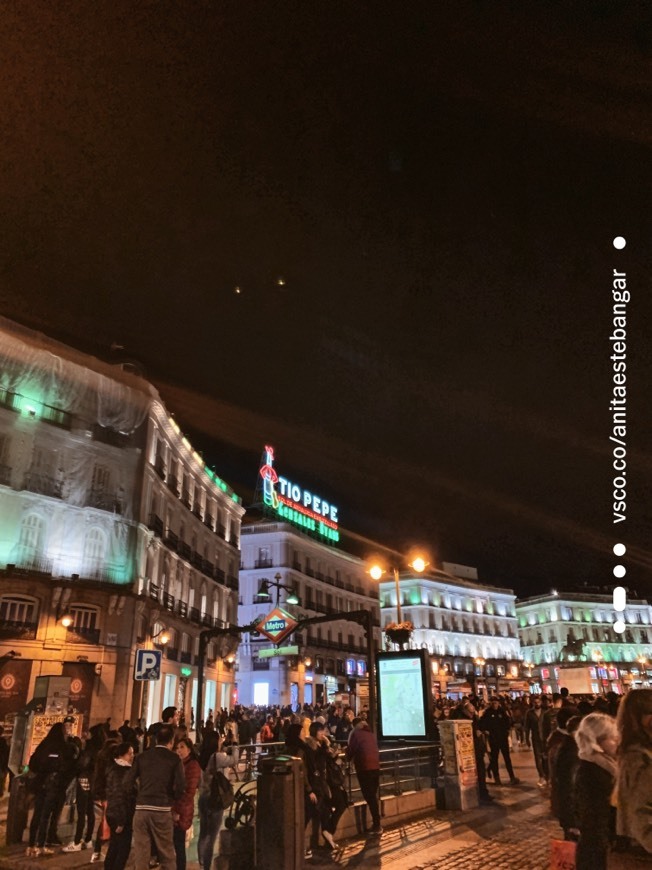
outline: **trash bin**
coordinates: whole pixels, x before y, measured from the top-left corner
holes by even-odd
[[[24,831],[27,826],[28,812],[33,797],[27,789],[27,778],[22,775],[12,777],[9,797],[6,830],[6,845],[21,843]]]
[[[261,772],[257,782],[256,833],[256,870],[301,870],[304,865],[304,777],[302,759],[285,756],[278,756],[263,760],[261,767]]]

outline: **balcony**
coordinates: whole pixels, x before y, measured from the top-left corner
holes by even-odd
[[[189,509],[191,508],[191,504],[190,495],[189,491],[184,489],[181,495],[181,501],[184,506]]]
[[[198,566],[202,573],[209,577],[214,578],[216,575],[216,569],[214,565],[209,560],[201,559]]]
[[[194,516],[201,521],[203,520],[203,519],[200,507],[195,506],[192,510],[192,512],[193,516]]]
[[[95,424],[92,429],[92,436],[93,440],[116,447],[123,448],[129,445],[131,439],[130,436],[116,431],[108,427],[105,427]]]
[[[267,558],[265,559],[261,559],[255,560],[254,568],[269,568],[273,567],[273,560]]]
[[[164,543],[171,549],[175,551],[178,549],[179,541],[177,534],[168,529],[167,533],[164,539]]]
[[[172,647],[166,646],[166,659],[173,661],[178,661],[179,652],[178,648],[174,648]]]
[[[216,534],[223,539],[226,539],[226,531],[224,526],[218,524],[215,529]]]
[[[223,584],[226,582],[226,575],[224,570],[218,567],[215,567],[214,576],[217,581]]]
[[[240,540],[238,535],[232,533],[229,538],[228,543],[235,548],[239,548],[239,540]]]
[[[207,514],[204,518],[203,522],[204,522],[205,527],[206,525],[212,532],[214,529],[214,518],[209,514]]]
[[[157,456],[154,465],[154,469],[158,476],[165,482],[166,476],[166,469],[164,461],[162,458]]]
[[[157,515],[152,513],[149,518],[148,528],[153,531],[156,536],[162,538],[164,529],[163,520]]]
[[[0,627],[0,639],[11,640],[32,640],[36,639],[36,635],[38,624],[37,622],[29,622],[10,620],[5,620]]]
[[[226,579],[226,584],[228,588],[237,591],[239,587],[238,578],[229,574]]]
[[[163,605],[166,610],[173,612],[175,609],[175,597],[168,593],[166,591],[163,595]]]
[[[185,664],[192,664],[192,653],[189,651],[181,651],[179,657],[180,663]]]
[[[21,573],[42,574],[40,575],[52,576],[53,560],[42,556],[35,552],[23,547],[14,564],[7,564],[7,573],[14,575]],[[17,573],[16,568],[20,569]]]
[[[176,477],[172,475],[170,475],[167,481],[168,487],[174,495],[178,497],[180,492],[179,483]]]
[[[66,643],[77,644],[92,644],[97,645],[100,641],[100,629],[92,627],[76,627],[67,629],[66,638]]]
[[[178,545],[177,550],[180,556],[187,561],[191,560],[192,551],[190,545],[184,541],[179,541]]]
[[[149,596],[154,600],[159,600],[159,588],[158,584],[150,582],[149,587]]]
[[[56,479],[51,475],[40,472],[30,471],[25,474],[23,482],[23,489],[39,494],[55,498],[62,498],[62,481]]]
[[[112,512],[121,515],[123,511],[123,507],[114,494],[107,493],[101,490],[95,490],[91,489],[86,498],[86,506],[96,508],[102,510]]]

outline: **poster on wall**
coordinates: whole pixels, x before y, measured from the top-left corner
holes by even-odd
[[[12,728],[15,714],[26,705],[32,664],[32,660],[9,659],[0,666],[0,724],[8,729]]]
[[[63,666],[62,675],[71,678],[69,702],[76,712],[82,715],[85,728],[89,725],[93,689],[95,678],[95,663],[83,662],[65,662]]]

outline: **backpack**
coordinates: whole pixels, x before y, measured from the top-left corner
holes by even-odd
[[[222,771],[215,768],[213,774],[211,781],[208,802],[210,810],[215,811],[228,809],[234,801],[234,790],[232,784],[226,777]]]

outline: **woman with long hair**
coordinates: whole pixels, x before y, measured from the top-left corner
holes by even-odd
[[[322,792],[315,753],[309,744],[311,720],[306,717],[301,717],[300,721],[289,725],[284,747],[290,755],[302,759],[304,771],[304,815],[306,827],[313,820],[320,820],[318,803]],[[305,857],[311,857],[312,853],[310,849],[305,852]]]
[[[34,811],[29,831],[29,843],[26,854],[30,856],[48,855],[54,854],[54,850],[46,845],[46,837],[51,826],[56,827],[58,814],[62,805],[66,790],[73,776],[78,753],[78,746],[70,739],[71,729],[68,719],[55,723],[36,749],[29,762],[30,771],[36,774]]]
[[[173,839],[176,856],[177,870],[186,870],[186,841],[187,831],[191,828],[193,819],[195,795],[202,776],[202,770],[196,756],[192,740],[186,737],[181,737],[176,744],[176,750],[183,764],[186,787],[183,795],[172,804],[173,830]]]
[[[629,692],[621,701],[617,721],[620,738],[617,790],[617,834],[628,839],[634,850],[648,856],[652,851],[652,689],[636,689]]]
[[[576,856],[576,870],[607,870],[607,857],[610,844],[615,838],[615,826],[614,809],[611,805],[611,798],[615,783],[616,771],[616,756],[618,745],[618,732],[614,718],[602,713],[592,713],[583,719],[575,732],[579,760],[574,782],[574,799],[577,823],[580,833]]]

